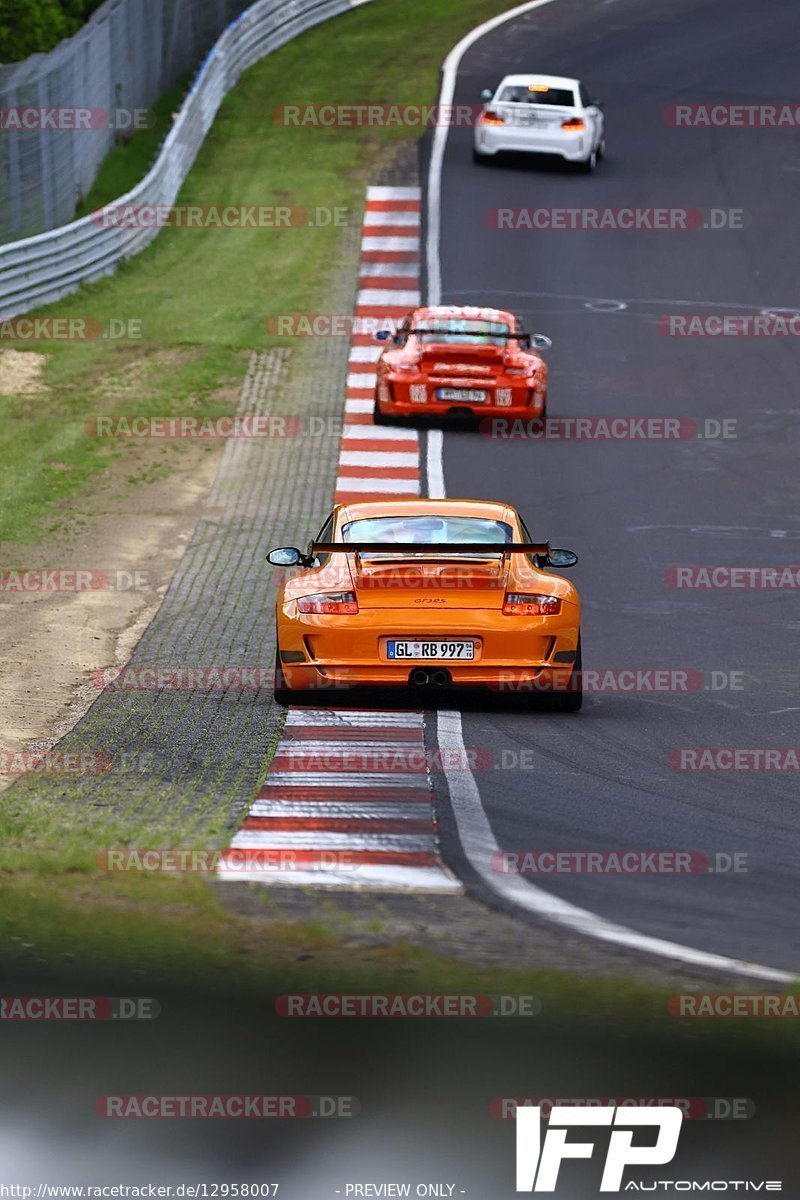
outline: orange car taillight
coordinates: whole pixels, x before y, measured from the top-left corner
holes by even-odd
[[[513,593],[507,593],[505,597],[502,612],[507,615],[559,615],[561,607],[561,600],[555,597],[539,594]]]
[[[483,113],[480,118],[480,124],[492,126],[501,126],[505,124],[505,119],[502,115],[490,110]]]
[[[580,131],[585,129],[585,122],[580,118],[570,118],[562,122],[561,129],[568,131]]]
[[[346,614],[355,614],[360,612],[355,594],[351,591],[343,591],[339,592],[317,593],[297,599],[299,613],[319,615]]]

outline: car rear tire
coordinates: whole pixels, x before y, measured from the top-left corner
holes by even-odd
[[[599,161],[603,160],[606,156],[606,141],[604,136],[600,142],[597,148],[597,160]]]
[[[274,678],[274,690],[273,692],[275,703],[283,707],[291,705],[296,698],[297,693],[292,689],[287,686],[280,658],[280,649],[276,647]]]
[[[598,155],[597,150],[593,150],[585,161],[580,164],[581,170],[585,173],[590,174],[594,172],[596,168],[598,160]]]
[[[554,712],[576,712],[581,709],[583,700],[582,667],[582,660],[581,639],[579,634],[576,656],[567,690],[554,692],[551,697],[551,707]]]
[[[373,407],[373,424],[377,426],[393,426],[399,423],[398,417],[392,414],[387,414],[381,411],[378,405],[377,399],[375,399]]]
[[[475,165],[487,165],[488,162],[491,156],[480,152],[473,146],[472,153],[472,160]]]

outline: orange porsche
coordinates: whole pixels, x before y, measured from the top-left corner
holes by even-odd
[[[547,542],[533,542],[519,514],[507,504],[472,500],[385,500],[338,505],[305,551],[282,546],[266,556],[272,565],[298,568],[280,586],[277,604],[276,700],[284,705],[311,691],[364,685],[429,689],[485,687],[540,698],[543,692],[557,709],[575,711],[581,707],[580,605],[576,589],[551,569],[572,566],[578,559],[572,551],[551,549]]]
[[[376,424],[392,424],[418,416],[457,416],[489,414],[544,419],[546,415],[548,368],[538,351],[552,345],[547,336],[526,334],[514,313],[493,308],[440,305],[416,309],[406,317],[394,335],[385,329],[375,333],[376,341],[391,341],[378,360],[373,418]]]

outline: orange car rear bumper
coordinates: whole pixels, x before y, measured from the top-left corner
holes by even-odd
[[[288,658],[303,654],[304,662],[281,662],[288,688],[308,690],[360,685],[404,687],[415,668],[447,671],[454,686],[520,690],[537,679],[545,689],[551,676],[558,688],[567,686],[579,637],[579,606],[565,602],[557,617],[510,617],[497,610],[442,609],[425,613],[424,624],[416,612],[412,623],[408,609],[365,609],[345,619],[327,616],[300,616],[291,601],[281,609],[278,626],[279,647]],[[387,638],[472,640],[475,645],[473,660],[389,660]]]

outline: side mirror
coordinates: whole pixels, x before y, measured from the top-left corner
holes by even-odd
[[[591,104],[601,110],[605,107],[603,101],[597,98],[592,98]]]
[[[566,549],[550,548],[547,559],[547,565],[559,568],[568,568],[574,566],[578,561],[578,556],[575,552]]]
[[[270,551],[265,558],[271,565],[288,567],[298,565],[308,565],[307,557],[298,549],[294,547],[281,547]]]
[[[494,93],[492,89],[488,88],[484,88],[480,93],[480,97],[483,102],[488,102],[492,100]]]
[[[373,339],[378,342],[384,342],[392,340],[395,336],[389,329],[379,329],[374,332]]]
[[[535,334],[531,336],[530,343],[534,348],[545,350],[551,348],[553,344],[551,339],[545,335],[541,334]]]

